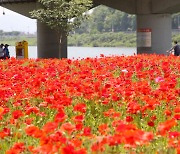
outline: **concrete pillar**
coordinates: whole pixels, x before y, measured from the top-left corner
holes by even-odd
[[[146,15],[137,15],[137,52],[138,54],[145,53],[150,53],[163,54],[167,54],[166,51],[171,48],[172,36],[171,29],[171,15],[169,14],[150,14]]]
[[[37,54],[38,58],[67,58],[67,36],[63,36],[63,44],[60,49],[58,37],[56,31],[51,29],[46,25],[45,24],[38,21],[37,22]],[[61,50],[60,52],[59,49]]]

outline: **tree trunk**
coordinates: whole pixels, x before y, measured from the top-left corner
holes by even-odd
[[[58,36],[59,42],[59,58],[67,58],[67,35],[62,31],[60,31]]]

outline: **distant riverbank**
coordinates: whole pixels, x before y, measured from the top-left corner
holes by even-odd
[[[68,36],[68,46],[91,47],[136,47],[136,33],[134,32],[120,32],[116,33],[110,32],[106,33],[88,34],[75,34]],[[0,40],[0,43],[6,43],[12,45],[10,46],[14,46],[16,42],[24,40],[28,41],[30,47],[31,46],[36,46],[37,44],[37,38],[35,37],[11,37],[9,38],[4,38]],[[179,43],[180,41],[180,35],[178,32],[177,34],[173,34],[172,39],[173,40],[177,40]]]

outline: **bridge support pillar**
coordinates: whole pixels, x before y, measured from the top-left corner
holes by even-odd
[[[37,21],[37,53],[38,58],[67,58],[67,36],[63,36],[63,43],[61,47],[60,49],[58,37],[57,34],[57,32],[51,29],[43,23]]]
[[[151,14],[147,15],[137,15],[137,54],[146,53],[153,54],[151,53],[162,54],[166,54],[166,52],[169,48],[170,50],[172,40],[171,25],[171,15],[169,14]]]

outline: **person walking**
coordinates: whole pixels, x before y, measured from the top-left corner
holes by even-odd
[[[1,44],[0,47],[0,59],[4,59],[4,48],[3,50],[4,44]]]
[[[6,44],[4,46],[4,59],[10,58],[10,57],[8,46],[10,45]]]
[[[174,56],[179,56],[180,54],[180,46],[177,41],[174,41],[174,45],[175,44],[171,49],[166,52],[171,53],[173,53],[174,51]]]

